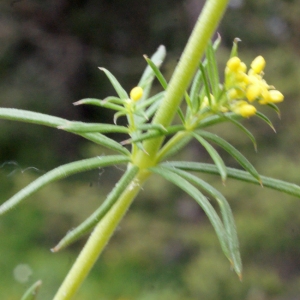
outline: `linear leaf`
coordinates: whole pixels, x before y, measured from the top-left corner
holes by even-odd
[[[199,99],[199,95],[202,85],[203,87],[203,82],[202,73],[200,69],[196,72],[196,74],[193,80],[190,91],[190,96],[192,107],[192,109],[191,109],[193,113],[197,112],[199,109],[200,103]],[[221,40],[220,36],[218,34],[218,37],[213,44],[213,51],[215,52],[220,44]],[[203,66],[206,67],[208,62],[207,58],[205,58],[203,62]],[[190,113],[190,108],[188,108],[187,117],[189,117]]]
[[[164,89],[166,89],[168,85],[166,80],[163,75],[160,71],[158,67],[156,65],[150,58],[145,55],[144,56],[144,57],[149,66],[151,67],[155,75]]]
[[[244,126],[239,122],[232,117],[233,116],[228,115],[224,115],[225,118],[229,120],[229,121],[235,125],[240,129],[249,137],[252,142],[254,146],[255,151],[257,151],[257,145],[256,140],[252,133]]]
[[[118,95],[121,99],[129,99],[129,97],[127,93],[123,88],[116,78],[111,72],[106,69],[101,67],[102,68],[98,68],[104,72],[110,81]]]
[[[39,280],[29,287],[22,297],[21,300],[32,300],[36,299],[37,294],[40,287],[42,283],[42,282],[43,281]]]
[[[142,102],[138,101],[136,104],[136,110],[138,111],[147,107],[151,105],[156,102],[158,102],[164,97],[165,93],[165,91],[162,91],[143,101]]]
[[[277,114],[280,119],[281,114],[279,109],[277,105],[273,103],[268,103],[267,106],[271,107]]]
[[[122,106],[103,100],[96,99],[92,98],[86,98],[84,99],[83,99],[73,103],[73,105],[77,106],[78,105],[92,105],[102,107],[113,110],[126,112],[125,108]]]
[[[10,120],[36,124],[43,125],[56,128],[65,124],[68,120],[61,118],[52,116],[45,114],[33,112],[25,110],[6,108],[0,108],[0,118]],[[127,149],[123,147],[117,142],[99,133],[87,133],[83,134],[77,134],[87,139],[96,143],[97,144],[102,145],[108,148],[124,154],[126,155],[130,155],[130,153]]]
[[[77,133],[84,133],[93,132],[108,133],[114,132],[123,133],[129,133],[129,129],[127,127],[108,124],[94,123],[88,123],[73,121],[69,121],[64,124],[65,125],[61,125],[57,128],[67,131],[69,131]]]
[[[256,117],[257,116],[260,118],[270,126],[272,130],[276,133],[275,127],[273,125],[270,119],[262,113],[257,111],[256,113]]]
[[[99,156],[92,158],[82,160],[62,165],[52,170],[41,176],[21,190],[0,206],[0,215],[3,214],[18,204],[23,200],[37,191],[46,185],[52,182],[69,176],[77,173],[86,171],[101,167],[129,162],[130,158],[125,156],[117,155],[113,155],[109,156]]]
[[[140,130],[150,130],[152,129],[157,130],[163,132],[167,132],[167,130],[163,125],[159,124],[154,124],[149,123],[145,124],[141,124],[137,126],[137,129]]]
[[[203,78],[204,86],[205,95],[207,96],[210,108],[211,106],[212,108],[212,102],[211,95],[210,91],[209,84],[205,69],[202,63],[200,63],[200,66],[199,66],[202,73]]]
[[[172,171],[190,182],[194,185],[196,185],[217,200],[222,216],[224,225],[227,232],[230,252],[231,254],[233,267],[237,274],[241,277],[242,269],[242,264],[239,250],[239,246],[236,228],[234,218],[229,204],[224,196],[217,190],[209,184],[196,176],[184,171],[174,168],[173,167]]]
[[[199,94],[201,87],[203,84],[203,79],[202,72],[199,70],[197,71],[192,84],[190,92],[190,96],[192,107],[191,109],[193,113],[197,112],[199,109],[200,102],[198,99]]]
[[[295,184],[272,178],[260,175],[260,177],[263,187],[265,187],[285,193],[300,198],[300,186]],[[219,172],[215,165],[211,164],[183,161],[185,162],[169,161],[171,162],[166,162],[161,165],[165,166],[179,168],[183,170],[198,172],[206,173],[215,175],[219,175]],[[247,171],[240,170],[233,168],[227,167],[227,177],[246,182],[255,184],[260,186],[260,183],[250,175]]]
[[[252,164],[234,147],[229,143],[223,139],[216,135],[205,131],[199,130],[198,129],[197,133],[209,140],[212,141],[221,147],[231,155],[239,164],[255,178],[261,183],[261,181],[260,177],[258,173]]]
[[[16,121],[22,121],[27,123],[31,123],[48,126],[50,127],[54,127],[54,128],[59,126],[66,122],[68,120],[61,118],[52,116],[45,114],[18,109],[8,108],[0,108],[0,118],[3,119],[11,120]]]
[[[170,135],[178,132],[179,131],[184,130],[184,126],[182,125],[174,125],[169,127],[168,127],[164,130],[158,130],[144,133],[135,138],[129,139],[121,142],[121,145],[125,145],[127,144],[139,142],[144,140],[153,138],[164,135]]]
[[[225,115],[216,115],[210,116],[202,120],[197,126],[197,128],[204,128],[217,124],[227,121],[226,116],[228,117],[228,116],[235,120],[239,120],[243,118],[242,116],[231,112],[227,113],[223,114]]]
[[[160,175],[169,181],[176,185],[196,200],[196,201],[202,208],[206,214],[214,228],[221,245],[223,252],[230,261],[230,252],[229,254],[227,235],[221,220],[213,207],[205,196],[201,192],[185,179],[177,174],[176,174],[169,169],[163,168],[165,167],[155,167],[148,169],[153,172]]]
[[[148,96],[149,91],[151,87],[151,85],[155,75],[152,69],[148,64],[138,84],[138,86],[142,87],[144,90],[145,98],[143,95],[143,99],[146,99]],[[162,45],[160,45],[157,50],[151,57],[151,61],[159,68],[163,62],[166,56],[166,48]]]
[[[199,135],[195,133],[192,133],[193,137],[197,139],[199,142],[207,151],[216,165],[219,171],[223,182],[227,181],[226,180],[227,173],[226,172],[226,168],[225,164],[223,160],[215,149],[203,138]]]
[[[161,102],[161,100],[163,97],[159,100],[160,101],[155,102],[149,107],[148,108],[145,112],[145,116],[146,120],[148,120],[153,117],[153,116],[156,112]]]
[[[211,86],[212,92],[216,99],[218,98],[219,94],[219,77],[216,59],[215,52],[213,48],[212,42],[210,41],[206,49],[206,58],[208,62],[206,70],[207,69],[209,81]]]
[[[132,182],[135,176],[138,172],[139,168],[135,166],[130,166],[126,171],[110,193],[105,200],[97,210],[93,212],[94,213],[78,226],[74,229],[68,232],[64,238],[51,250],[55,252],[59,251],[72,243],[77,240],[83,235],[90,231],[105,215],[119,198],[124,191]]]
[[[187,132],[182,132],[182,135],[185,135],[180,140],[173,145],[172,140],[171,138],[163,147],[159,152],[157,155],[157,161],[161,161],[177,153],[178,152],[189,143],[192,138],[192,137],[190,134],[186,135],[184,134]],[[180,134],[181,134],[181,132],[177,133]],[[170,148],[170,144],[172,145]]]

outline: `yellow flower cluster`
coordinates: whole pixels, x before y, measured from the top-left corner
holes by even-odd
[[[256,108],[251,103],[255,101],[262,105],[270,103],[274,103],[275,104],[283,101],[284,97],[281,93],[272,86],[268,85],[266,81],[263,78],[264,73],[263,73],[266,63],[262,56],[258,56],[252,61],[250,70],[247,73],[247,67],[245,63],[241,61],[238,57],[234,56],[228,60],[225,71],[225,86],[229,103],[230,110],[245,117],[250,117],[256,113]]]

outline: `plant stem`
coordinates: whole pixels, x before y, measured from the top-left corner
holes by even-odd
[[[199,62],[205,51],[207,45],[218,25],[226,9],[229,0],[207,0],[190,37],[183,53],[170,81],[167,88],[165,96],[153,120],[153,123],[162,125],[166,127],[170,125],[182,100],[184,94],[188,87],[195,72]],[[136,159],[136,163],[141,167],[153,166],[153,161],[155,161],[155,156],[163,141],[164,137],[160,137],[149,140],[144,143],[144,147],[145,151],[140,151]]]
[[[145,171],[140,171],[118,200],[111,209],[97,225],[88,240],[62,284],[53,300],[68,300],[72,298],[88,274],[111,237],[116,228],[130,206],[133,200],[139,191],[145,180],[149,177],[150,173]]]
[[[162,137],[149,140],[144,143],[144,151],[138,151],[137,155],[134,159],[134,164],[138,166],[141,170],[119,199],[101,221],[97,225],[61,286],[53,300],[67,300],[71,299],[89,272],[107,243],[135,197],[143,184],[150,174],[146,169],[151,166],[155,165],[157,153],[163,141]],[[153,124],[160,124],[165,127],[170,125],[194,74],[198,64],[212,35],[221,19],[229,0],[207,0],[205,5],[192,33],[184,51],[168,86],[165,97],[153,120]]]

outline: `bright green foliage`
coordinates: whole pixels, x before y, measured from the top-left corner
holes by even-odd
[[[159,69],[165,55],[165,49],[161,46],[151,59],[145,56],[148,65],[138,84],[128,93],[110,71],[100,68],[106,75],[118,95],[101,99],[88,98],[75,102],[74,105],[93,105],[115,110],[114,125],[97,123],[90,124],[76,121],[72,121],[22,110],[0,108],[0,118],[33,123],[53,127],[76,134],[117,152],[119,155],[98,156],[60,166],[45,174],[30,184],[0,206],[1,215],[47,184],[74,174],[92,169],[120,164],[126,166],[126,171],[101,206],[84,222],[65,236],[52,250],[57,252],[94,228],[90,238],[71,271],[54,299],[70,299],[91,268],[138,192],[151,174],[156,174],[176,185],[196,201],[206,214],[212,225],[220,243],[222,250],[240,279],[242,278],[242,265],[235,223],[231,209],[226,199],[217,189],[190,172],[200,172],[220,175],[222,183],[226,182],[227,177],[261,185],[300,197],[300,187],[262,176],[241,152],[223,138],[206,130],[211,126],[220,123],[229,122],[236,126],[249,137],[256,148],[256,143],[253,135],[241,122],[246,118],[256,115],[273,128],[272,124],[266,116],[258,111],[254,104],[268,105],[277,110],[276,104],[283,101],[283,95],[263,79],[265,60],[260,56],[254,59],[248,72],[246,66],[237,55],[237,41],[234,42],[232,52],[226,66],[224,82],[221,82],[216,60],[216,51],[221,41],[219,36],[214,43],[209,42],[206,48],[206,57],[201,61],[197,61],[198,69],[192,82],[191,88],[184,93],[185,107],[169,107],[170,113],[164,120],[161,103],[167,98],[172,87],[172,81],[168,83]],[[167,159],[187,145],[193,139],[197,140],[207,151],[214,163],[209,165],[198,162],[166,162]],[[225,162],[213,144],[223,148],[245,171],[238,170],[226,167]],[[104,135],[110,132],[128,134],[128,138],[120,144]],[[158,79],[164,91],[151,96],[151,88],[154,78]],[[118,126],[117,122],[119,117],[126,117],[128,126]],[[173,109],[176,109],[180,121],[171,123]],[[216,209],[208,200],[206,194],[215,199],[218,205]],[[131,147],[129,152],[127,145]]]

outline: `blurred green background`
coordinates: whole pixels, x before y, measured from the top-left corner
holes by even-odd
[[[232,206],[236,220],[244,266],[244,278],[240,283],[221,251],[214,232],[205,215],[193,200],[172,186],[154,177],[140,194],[79,293],[75,299],[126,300],[136,299],[147,300],[191,299],[218,300],[300,300],[300,203],[299,199],[262,188],[228,180],[224,188],[218,177],[204,177],[224,193]],[[113,113],[93,107],[74,107],[72,103],[84,97],[101,98],[115,94],[106,77],[96,68],[102,66],[110,70],[128,91],[135,86],[146,64],[141,55],[151,55],[161,43],[167,47],[168,55],[162,69],[169,79],[204,2],[194,0],[178,1],[172,0],[162,1],[54,0],[50,1],[26,0],[2,0],[0,4],[0,99],[2,107],[13,107],[46,113],[74,120],[111,122]],[[222,37],[222,45],[218,52],[220,67],[224,67],[234,38],[238,37],[243,41],[239,45],[240,57],[248,63],[257,55],[263,55],[267,62],[265,79],[285,94],[285,101],[280,105],[281,119],[271,110],[263,110],[276,126],[276,134],[264,123],[254,118],[243,122],[257,137],[258,149],[256,154],[250,141],[231,125],[211,128],[216,132],[233,143],[257,168],[260,173],[299,184],[300,94],[300,44],[300,3],[296,0],[233,0],[218,30]],[[85,173],[50,185],[28,199],[16,209],[0,217],[0,299],[9,300],[19,299],[24,290],[36,280],[43,279],[43,285],[38,299],[50,300],[84,244],[85,238],[60,253],[53,254],[49,251],[66,232],[78,224],[98,206],[123,172],[116,167]],[[0,120],[0,197],[2,202],[43,173],[61,164],[110,152],[73,135],[45,127]],[[188,160],[211,162],[208,156],[198,143],[192,143],[178,157]],[[230,166],[235,165],[221,150],[220,152]]]

